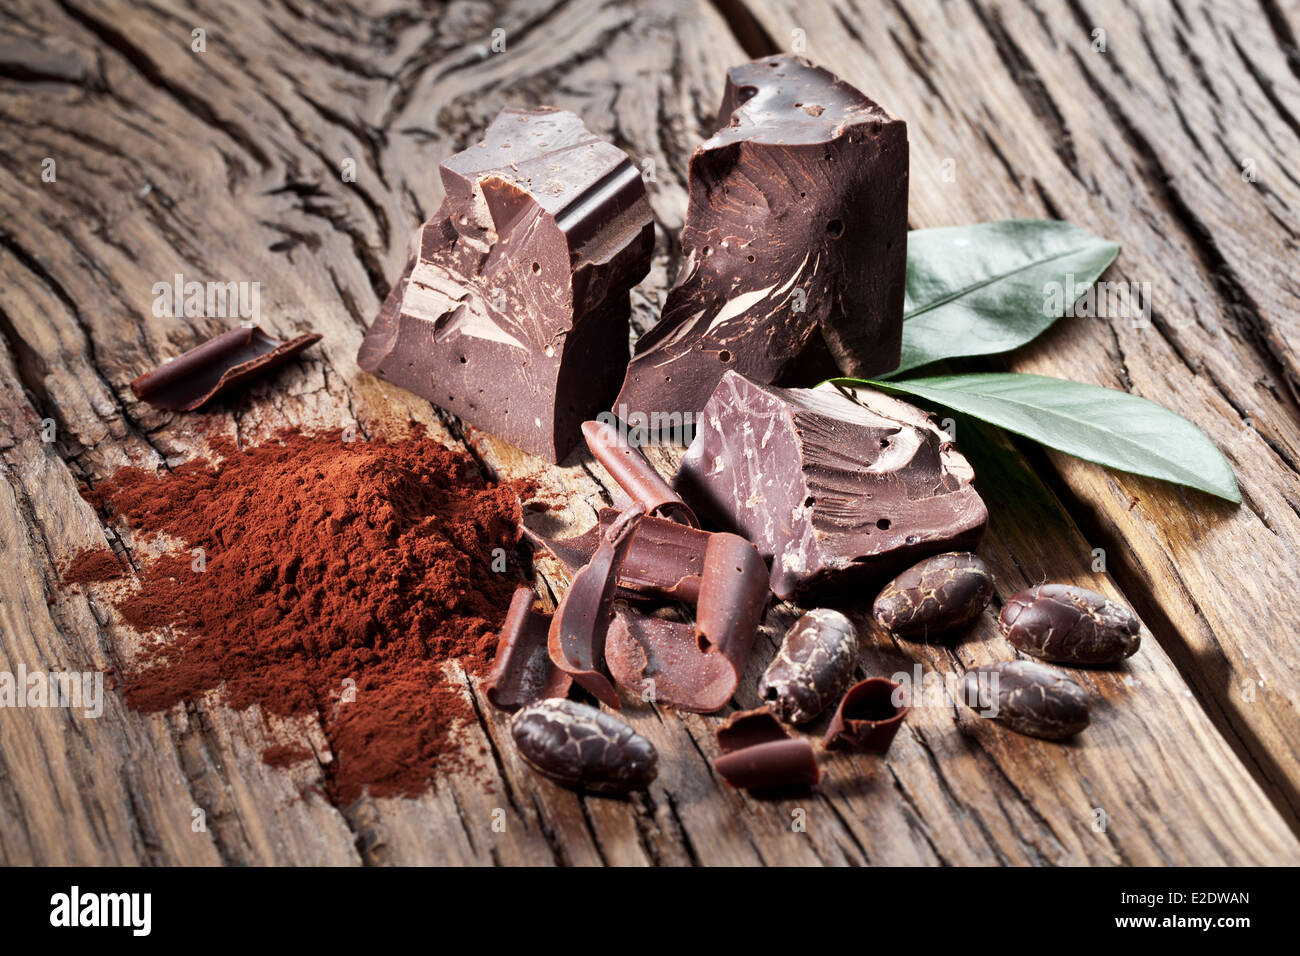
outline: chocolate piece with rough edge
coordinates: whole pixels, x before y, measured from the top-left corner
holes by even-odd
[[[531,587],[520,586],[515,592],[500,633],[492,671],[483,685],[488,701],[500,710],[513,711],[542,699],[566,697],[572,682],[570,675],[555,667],[548,654],[548,637],[552,616],[533,609],[535,593]]]
[[[714,763],[714,768],[733,788],[757,791],[800,789],[814,787],[820,782],[821,774],[812,745],[805,739],[787,739],[758,744],[718,757]]]
[[[1047,739],[1061,739],[1075,735],[1087,727],[1090,721],[1088,697],[1083,689],[1058,671],[1033,661],[1015,660],[969,669],[962,681],[962,701],[982,716],[996,720],[1021,734]]]
[[[698,520],[690,508],[659,474],[639,450],[633,447],[613,425],[599,421],[589,421],[582,424],[582,432],[589,448],[593,455],[631,500],[643,504],[648,514],[659,515],[698,528]]]
[[[581,422],[608,408],[626,365],[631,287],[647,274],[654,240],[652,216],[640,171],[622,151],[591,134],[573,113],[544,108],[535,110],[505,109],[486,131],[483,141],[444,161],[440,168],[446,196],[437,214],[420,228],[404,271],[364,339],[358,355],[359,367],[420,395],[475,425],[551,462],[558,462],[579,442]]]
[[[909,709],[901,685],[885,678],[872,677],[855,684],[844,696],[830,724],[824,739],[824,745],[828,750],[854,748],[870,753],[883,754],[887,752]]]
[[[529,766],[566,787],[602,793],[623,793],[646,788],[657,776],[658,755],[653,745],[622,721],[589,705],[562,699],[548,699],[528,705],[516,713],[511,723],[512,736],[521,756]]]
[[[605,661],[605,647],[617,585],[617,572],[645,512],[639,505],[621,515],[607,530],[590,563],[576,575],[553,617],[548,636],[548,653],[557,667],[612,709],[620,709],[618,693],[609,679]]]
[[[763,673],[757,687],[758,694],[781,720],[795,725],[813,720],[842,695],[850,682],[858,659],[859,641],[857,629],[843,613],[829,609],[813,609],[805,613],[787,630],[777,653]]]
[[[133,380],[129,385],[137,398],[161,409],[176,411],[193,411],[286,364],[307,348],[321,339],[321,335],[312,333],[300,335],[287,341],[276,340],[255,326],[245,326],[224,332]]]
[[[745,666],[768,599],[766,566],[750,543],[734,535],[719,533],[709,536],[694,626],[619,609],[606,639],[606,661],[615,680],[634,694],[680,710],[705,713],[720,709],[731,699]]]
[[[844,593],[871,587],[935,551],[970,550],[977,546],[987,521],[987,509],[972,485],[973,469],[926,412],[869,388],[852,393],[828,385],[813,389],[785,389],[759,385],[729,370],[707,404],[695,438],[673,479],[673,486],[701,516],[751,540],[772,563],[771,586],[778,597]]]
[[[715,734],[721,753],[727,754],[760,744],[789,739],[788,733],[770,709],[763,707],[757,709],[736,712],[729,716],[723,724],[717,727]]]
[[[994,580],[986,565],[978,556],[968,552],[949,552],[924,559],[900,574],[885,585],[873,604],[873,617],[882,628],[898,636],[915,638],[948,633],[967,626],[977,619],[991,600],[994,592]]]
[[[622,596],[653,596],[695,604],[698,599],[708,541],[711,534],[668,519],[648,516],[643,519],[618,571],[618,584]],[[599,524],[580,535],[562,539],[547,538],[524,525],[524,535],[536,546],[549,551],[573,574],[590,561],[604,533],[620,513],[607,507],[599,512]]]
[[[1008,641],[1020,651],[1044,660],[1080,664],[1114,664],[1136,653],[1141,643],[1141,623],[1131,609],[1100,594],[1077,586],[1045,584],[1019,592],[1005,603],[999,616],[999,628]]]
[[[848,84],[800,57],[780,54],[730,69],[715,134],[692,153],[689,169],[690,201],[681,243],[685,259],[658,323],[639,340],[614,410],[621,418],[700,412],[727,368],[765,384],[808,386],[840,374],[865,378],[897,367],[900,355],[907,244],[908,148],[906,126]]]

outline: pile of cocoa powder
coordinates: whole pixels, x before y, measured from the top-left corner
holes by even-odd
[[[516,580],[493,570],[494,548],[510,553],[518,540],[523,482],[485,482],[472,458],[439,445],[414,424],[405,438],[345,441],[343,433],[284,433],[268,444],[242,449],[227,439],[212,443],[212,460],[191,460],[166,473],[126,467],[84,494],[113,521],[126,523],[137,541],[164,534],[169,550],[151,560],[135,549],[138,583],[112,591],[120,620],[143,633],[164,636],[122,673],[126,701],[142,711],[159,711],[218,687],[237,710],[256,704],[271,714],[318,716],[334,758],[324,764],[329,798],[343,805],[369,791],[374,796],[408,795],[424,791],[435,772],[464,764],[455,730],[475,718],[465,688],[444,673],[451,660],[475,676],[486,672]],[[65,583],[101,581],[128,573],[111,552],[101,549],[79,554],[64,572]],[[267,762],[280,766],[314,756],[305,743],[268,749]]]

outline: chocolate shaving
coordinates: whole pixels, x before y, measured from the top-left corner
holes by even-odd
[[[192,411],[243,386],[251,380],[272,371],[289,362],[301,352],[321,339],[321,335],[312,333],[301,335],[284,342],[270,336],[257,327],[249,325],[224,332],[130,382],[136,397],[158,408],[176,411]]]
[[[513,711],[542,699],[566,697],[573,678],[555,667],[548,654],[548,637],[552,616],[533,609],[535,594],[532,588],[520,586],[515,592],[500,633],[493,670],[483,685],[488,701],[500,710]]]
[[[711,534],[665,518],[646,516],[642,521],[618,571],[618,585],[623,597],[653,595],[692,604],[698,600],[705,556]],[[601,509],[600,524],[580,535],[564,539],[550,539],[524,526],[524,534],[534,545],[549,551],[573,574],[590,561],[605,532],[619,514],[612,509]]]
[[[620,703],[617,691],[608,677],[604,661],[606,639],[616,592],[618,570],[644,516],[644,508],[638,505],[620,516],[606,531],[589,564],[577,573],[552,620],[548,637],[548,653],[557,667],[612,709],[619,709]]]
[[[883,677],[874,677],[861,681],[850,688],[841,702],[831,722],[823,743],[827,750],[853,748],[880,755],[887,752],[909,709],[907,704],[895,702],[903,699],[900,685]]]
[[[607,639],[606,661],[616,681],[635,693],[680,710],[706,713],[721,709],[734,693],[768,600],[767,568],[749,541],[721,532],[708,538],[694,626],[637,614],[626,607],[618,609]]]
[[[639,450],[633,447],[618,430],[608,423],[599,421],[588,421],[582,424],[582,432],[592,454],[633,502],[643,504],[648,514],[659,515],[698,528],[698,520],[692,510],[659,474]]]
[[[780,721],[766,706],[752,710],[733,713],[715,732],[717,741],[723,755],[766,743],[789,739],[789,735]]]
[[[781,790],[811,787],[819,783],[821,775],[812,745],[805,739],[787,739],[758,744],[719,757],[714,764],[715,770],[734,788],[751,790]]]

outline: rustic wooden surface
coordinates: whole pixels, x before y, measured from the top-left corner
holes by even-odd
[[[632,705],[629,718],[661,751],[662,775],[649,792],[623,801],[574,795],[530,774],[505,740],[506,725],[466,680],[483,720],[466,737],[485,746],[488,782],[449,777],[420,799],[366,799],[341,811],[303,792],[320,768],[269,769],[259,759],[265,745],[308,735],[326,752],[318,725],[229,711],[215,694],[164,715],[137,715],[111,694],[102,719],[63,710],[0,709],[0,863],[1006,864],[1300,863],[1300,717],[1297,713],[1296,545],[1300,542],[1300,368],[1293,255],[1300,184],[1287,162],[1300,144],[1300,11],[1283,4],[902,2],[455,2],[444,5],[334,0],[179,5],[3,0],[0,30],[0,137],[7,173],[0,185],[0,670],[104,669],[129,656],[135,641],[100,594],[59,589],[58,566],[107,531],[76,490],[124,464],[184,460],[218,432],[254,443],[282,427],[358,426],[369,435],[414,417],[503,476],[535,475],[572,530],[589,526],[611,483],[586,456],[550,469],[356,369],[355,347],[402,261],[409,233],[440,201],[437,161],[470,142],[503,105],[565,106],[651,168],[660,242],[653,272],[634,298],[638,324],[649,325],[675,267],[689,150],[708,132],[727,65],[797,44],[909,121],[915,228],[1027,215],[1065,217],[1125,245],[1110,279],[1151,283],[1152,323],[1073,318],[1015,357],[983,363],[1127,388],[1171,407],[1205,427],[1236,467],[1247,503],[1240,510],[1200,495],[963,431],[993,518],[982,551],[997,576],[999,599],[1042,579],[1078,581],[1133,603],[1154,635],[1121,669],[1078,673],[1097,703],[1093,727],[1068,746],[1020,738],[952,707],[917,707],[886,759],[833,755],[822,792],[801,800],[757,801],[727,788],[711,771],[717,719]],[[230,323],[153,317],[151,286],[179,272],[202,280],[261,282],[263,325],[283,334],[314,327],[326,340],[286,374],[206,416],[164,415],[133,399],[129,379]],[[872,632],[861,657],[863,674],[922,667],[944,674],[1011,655],[989,616],[954,648],[891,642]],[[754,706],[754,681],[793,608],[774,608],[736,703]],[[566,584],[553,562],[539,560],[539,585],[552,599]],[[505,30],[506,52],[489,52],[493,29]],[[206,31],[206,53],[191,51],[192,29]],[[660,449],[654,457],[668,471],[680,450]],[[44,159],[56,160],[56,182],[41,181]],[[41,441],[43,420],[54,420],[57,442]],[[339,178],[346,158],[356,161],[356,182]],[[1093,50],[1094,29],[1106,30],[1106,52]],[[1092,570],[1101,547],[1110,573]]]

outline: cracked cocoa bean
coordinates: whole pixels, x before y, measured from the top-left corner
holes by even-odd
[[[975,554],[967,552],[950,552],[927,558],[900,574],[886,585],[874,602],[873,616],[883,629],[902,637],[922,637],[950,632],[966,626],[978,618],[991,599],[994,591],[993,577],[984,562]]]
[[[591,706],[573,701],[556,698],[539,701],[519,710],[512,720],[512,735],[521,756],[532,768],[567,787],[605,793],[623,793],[647,787],[657,774],[657,752],[650,742],[633,731],[626,723]]]
[[[996,720],[1019,733],[1047,739],[1067,738],[1083,730],[1090,722],[1088,696],[1079,686],[1057,671],[1034,661],[1016,660],[971,669],[966,673],[962,686],[963,702],[982,716]]]
[[[1046,583],[1023,591],[1008,599],[999,616],[999,628],[1008,641],[1020,651],[1043,660],[1081,664],[1099,664],[1114,663],[1131,656],[1138,650],[1141,640],[1141,624],[1132,610],[1095,592],[1079,587]]]
[[[840,612],[827,609],[813,609],[801,616],[787,632],[776,656],[767,667],[758,684],[758,694],[780,719],[796,725],[811,720],[830,706],[842,695],[852,677],[858,654],[858,633],[852,622]]]

